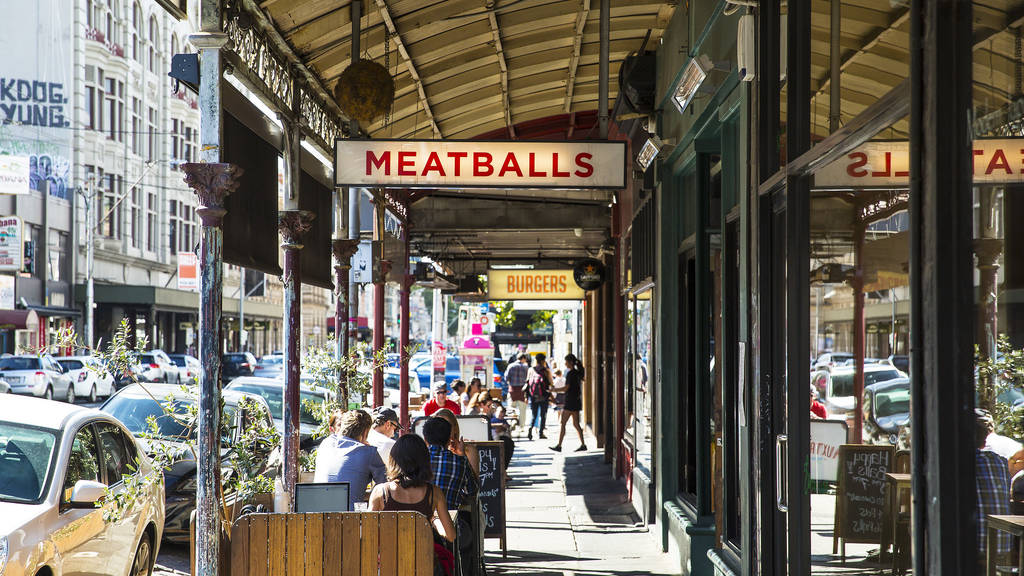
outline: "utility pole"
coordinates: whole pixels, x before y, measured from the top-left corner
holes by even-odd
[[[95,227],[92,222],[94,217],[95,185],[95,175],[90,175],[87,182],[87,192],[83,194],[85,202],[86,240],[86,347],[91,349],[94,343],[94,271]]]

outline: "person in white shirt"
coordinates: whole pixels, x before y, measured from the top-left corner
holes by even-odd
[[[367,443],[377,449],[380,456],[385,465],[388,463],[391,449],[395,443],[394,434],[402,428],[397,414],[392,408],[378,407],[373,411],[374,417],[373,427],[370,431],[367,438]]]

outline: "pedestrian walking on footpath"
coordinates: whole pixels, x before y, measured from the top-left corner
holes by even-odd
[[[531,406],[532,419],[528,434],[528,439],[533,440],[533,428],[537,426],[539,433],[539,438],[546,439],[544,432],[546,424],[546,417],[550,401],[551,379],[550,372],[547,366],[546,357],[543,353],[538,353],[535,358],[537,363],[531,368],[528,376],[527,393]]]
[[[568,421],[571,419],[580,439],[580,447],[575,451],[580,452],[587,450],[584,439],[583,431],[580,422],[580,413],[582,409],[582,385],[584,374],[584,368],[576,356],[570,353],[565,358],[567,370],[565,374],[563,387],[553,389],[557,393],[562,391],[565,395],[565,403],[560,415],[560,429],[558,443],[550,448],[555,451],[561,451]]]
[[[517,361],[510,363],[505,372],[504,377],[508,386],[510,403],[515,412],[518,420],[517,435],[521,436],[521,431],[525,427],[528,415],[527,412],[528,407],[526,402],[525,389],[530,368],[529,365],[529,356],[524,353],[519,355]]]

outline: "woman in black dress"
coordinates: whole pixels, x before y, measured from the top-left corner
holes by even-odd
[[[570,353],[564,358],[567,370],[564,376],[566,384],[562,387],[553,389],[553,392],[565,392],[565,402],[564,407],[560,414],[560,430],[558,443],[550,448],[555,451],[561,451],[562,443],[565,437],[567,421],[571,418],[580,438],[581,446],[575,451],[580,452],[587,450],[584,440],[582,428],[580,424],[580,412],[582,408],[582,384],[584,373],[584,367],[574,355]]]

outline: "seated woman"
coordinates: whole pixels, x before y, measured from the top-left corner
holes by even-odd
[[[435,530],[449,542],[454,541],[456,533],[446,502],[445,497],[440,488],[432,483],[434,474],[431,467],[429,451],[423,439],[413,434],[407,434],[398,439],[392,448],[388,464],[387,481],[374,487],[369,500],[369,511],[412,511],[421,513],[433,522]]]

